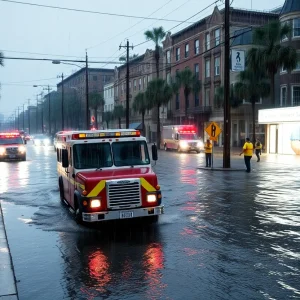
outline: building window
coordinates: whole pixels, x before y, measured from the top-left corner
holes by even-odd
[[[214,33],[215,35],[215,46],[218,46],[220,43],[220,28],[218,29],[216,29]]]
[[[146,87],[146,77],[143,77],[143,89],[147,88]]]
[[[179,110],[179,93],[177,93],[176,96],[176,103],[175,101],[176,110]]]
[[[214,60],[214,74],[215,76],[219,76],[220,74],[220,57],[215,57]]]
[[[206,33],[205,36],[205,49],[206,51],[210,49],[210,33]]]
[[[169,63],[167,64],[171,63],[171,59],[170,50],[167,50],[166,53],[166,63]]]
[[[298,55],[296,67],[294,70],[295,71],[300,71],[300,57],[298,52]]]
[[[300,35],[300,18],[295,18],[297,19],[293,19],[293,37],[299,37]]]
[[[281,41],[284,41],[288,39],[288,34],[287,36],[286,34],[282,36]],[[282,28],[283,27],[287,25],[287,26],[290,24],[286,21],[284,22],[282,22],[281,26],[282,24]]]
[[[209,78],[210,76],[210,59],[206,59],[205,62],[205,78]]]
[[[282,64],[280,71],[280,73],[286,73],[287,71],[286,67],[283,65]]]
[[[139,90],[141,90],[142,86],[142,79],[140,77],[139,82]]]
[[[150,75],[147,75],[147,87],[148,85],[148,84],[150,80]]]
[[[166,80],[169,85],[171,82],[171,74],[169,71],[166,75]]]
[[[280,106],[286,107],[284,106],[286,106],[287,94],[287,88],[288,87],[284,86],[282,87],[281,88],[281,93],[280,102]]]
[[[186,59],[189,55],[189,44],[186,44],[185,47],[185,57]]]
[[[136,79],[134,79],[134,91],[136,91]]]
[[[194,67],[195,76],[198,80],[199,78],[199,64],[195,64]]]
[[[199,40],[198,39],[194,41],[194,52],[195,54],[199,54],[200,52],[200,47]]]
[[[300,86],[293,86],[292,89],[292,106],[300,106]]]
[[[93,76],[93,80],[96,81],[97,81],[97,76]]]
[[[179,61],[180,59],[180,48],[176,48],[176,61]]]
[[[206,89],[205,90],[205,101],[204,106],[206,107],[210,106],[210,89],[208,88]]]

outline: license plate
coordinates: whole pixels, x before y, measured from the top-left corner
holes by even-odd
[[[15,155],[9,155],[9,158],[15,158],[17,156]]]
[[[124,212],[120,212],[120,219],[133,218],[133,212],[131,211],[122,211]]]

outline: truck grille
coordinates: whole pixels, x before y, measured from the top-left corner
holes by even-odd
[[[18,150],[18,148],[16,147],[7,147],[6,149],[6,153],[9,154],[17,154]]]
[[[192,142],[188,143],[190,145],[188,146],[195,147],[197,146],[197,142]]]
[[[140,179],[130,179],[126,180],[114,180],[106,181],[106,187],[108,204],[108,208],[113,209],[122,209],[133,208],[141,206],[141,198]]]

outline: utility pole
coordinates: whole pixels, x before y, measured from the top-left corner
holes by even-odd
[[[24,105],[26,104],[23,104],[23,129],[25,132],[25,118]]]
[[[36,95],[36,133],[38,133],[38,95]]]
[[[61,110],[62,124],[61,122],[62,126],[62,130],[64,130],[64,75],[62,72],[62,75],[58,76],[57,77],[62,79],[61,83],[62,93],[61,98],[62,96],[61,106]]]
[[[18,130],[20,130],[19,125],[20,125],[19,122],[19,105],[18,108]]]
[[[130,75],[129,70],[129,48],[133,49],[133,46],[130,47],[129,44],[129,40],[127,40],[127,42],[126,46],[119,46],[119,49],[124,48],[126,48],[126,53],[127,51],[126,58],[126,129],[130,128],[129,127],[129,79]]]
[[[48,108],[48,112],[49,128],[49,134],[51,137],[51,119],[50,121],[51,116],[50,109],[51,109],[50,100],[50,87],[49,84],[47,88],[48,90],[48,103],[49,101],[48,106],[49,104]]]
[[[230,103],[230,5],[229,0],[225,0],[225,34],[224,57],[224,61],[225,59],[224,66],[224,138],[223,159],[223,168],[230,168],[230,148],[231,126]]]
[[[88,60],[87,51],[86,54],[86,65],[85,69],[86,83],[86,129],[88,130],[90,129],[90,125],[89,108],[89,92],[88,71]]]
[[[30,135],[30,99],[28,99],[28,132]]]

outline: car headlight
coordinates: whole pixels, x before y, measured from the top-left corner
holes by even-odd
[[[50,140],[48,139],[46,139],[43,141],[45,145],[49,145],[50,144]]]
[[[153,203],[157,201],[157,197],[156,194],[148,194],[147,197],[147,202],[149,203]]]
[[[204,146],[203,143],[204,142],[198,142],[197,145],[198,148],[202,148]]]
[[[18,149],[20,153],[25,153],[26,149],[24,146],[20,146]]]
[[[90,206],[92,208],[96,208],[101,207],[101,200],[97,199],[93,199],[92,201],[91,199]]]
[[[0,155],[1,155],[5,154],[6,150],[4,147],[0,147]]]
[[[39,140],[34,140],[34,142],[36,145],[40,145],[41,143],[41,141]]]
[[[184,141],[180,141],[180,143],[179,144],[181,148],[187,148],[188,147],[188,143]]]

